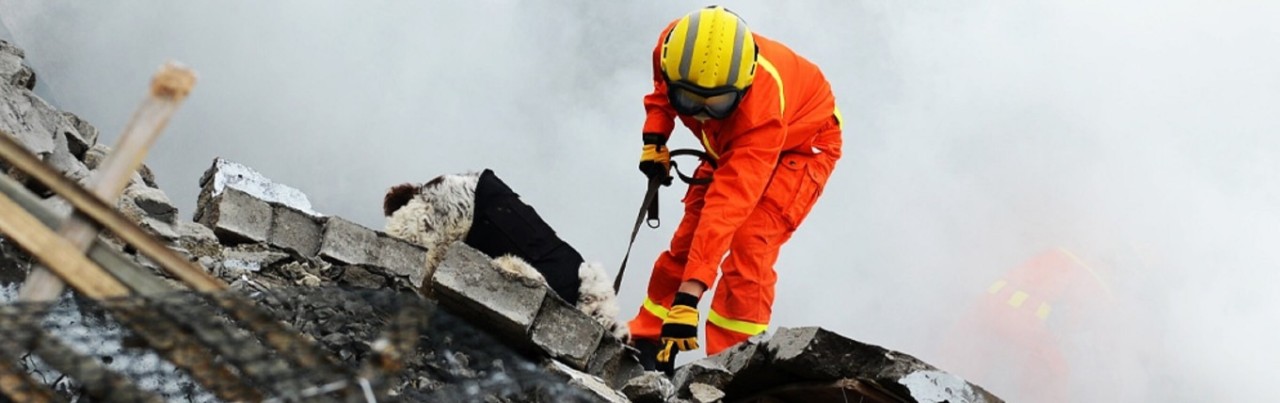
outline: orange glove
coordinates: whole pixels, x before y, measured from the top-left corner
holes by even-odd
[[[674,303],[669,311],[662,327],[660,339],[663,345],[662,350],[657,353],[657,361],[661,363],[673,362],[677,352],[693,350],[699,348],[697,334],[699,319],[699,314],[697,310],[698,298],[686,293],[677,293]]]

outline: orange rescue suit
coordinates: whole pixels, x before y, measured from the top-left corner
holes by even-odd
[[[773,267],[780,248],[810,211],[841,155],[841,121],[831,89],[818,67],[783,45],[758,34],[752,34],[759,50],[754,80],[736,110],[725,119],[701,122],[691,117],[678,115],[668,101],[667,85],[660,68],[662,40],[675,25],[674,21],[662,32],[653,53],[654,91],[643,98],[647,116],[642,133],[670,137],[676,117],[694,134],[720,166],[713,171],[707,163],[699,167],[696,176],[712,175],[711,184],[691,186],[684,200],[685,213],[668,250],[659,256],[651,276],[646,300],[630,326],[633,338],[658,339],[662,322],[681,281],[693,280],[709,286],[716,280],[718,267],[724,271],[707,317],[707,354],[714,354],[766,329],[770,317],[776,279]]]

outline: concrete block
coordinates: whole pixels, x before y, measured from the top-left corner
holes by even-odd
[[[664,403],[674,396],[674,388],[670,380],[660,372],[654,371],[652,372],[647,372],[630,380],[621,388],[621,392],[627,396],[632,402],[639,403]]]
[[[720,389],[727,393],[726,401],[733,401],[747,397],[764,390],[794,382],[804,381],[804,378],[798,377],[773,365],[771,354],[764,345],[766,336],[762,334],[753,337],[746,342],[742,343],[711,357],[703,359],[718,365],[733,376],[726,386]],[[692,382],[697,382],[697,379],[688,379]]]
[[[549,355],[580,370],[585,370],[591,357],[601,342],[605,328],[589,316],[575,308],[553,293],[547,293],[531,328],[530,335],[531,341]]]
[[[605,334],[588,364],[587,372],[591,374],[602,378],[610,386],[616,389],[621,388],[629,380],[644,373],[644,370],[637,358],[638,352],[635,348],[628,346],[617,340]]]
[[[421,288],[425,277],[427,253],[426,249],[414,244],[383,234],[379,234],[378,241],[379,245],[376,265],[383,268],[390,273],[407,278],[416,290]]]
[[[678,396],[692,398],[691,385],[696,384],[707,385],[723,391],[733,378],[733,374],[715,360],[703,359],[682,366],[677,369],[672,379],[677,391]]]
[[[694,383],[689,386],[690,399],[696,403],[710,403],[722,401],[726,394],[716,387],[707,384],[699,383]]]
[[[122,194],[120,203],[131,203],[142,213],[149,217],[168,223],[174,223],[179,210],[172,203],[165,193],[159,189],[138,185],[131,185],[126,188]]]
[[[1003,401],[981,388],[968,382],[957,376],[941,371],[926,371],[915,371],[899,379],[898,383],[907,388],[911,397],[916,401],[921,402],[991,403],[997,403]]]
[[[772,356],[777,367],[807,379],[828,380],[857,377],[862,378],[873,378],[886,375],[896,378],[917,370],[933,368],[914,357],[856,341],[818,327],[801,327],[797,328],[781,328],[766,345]]]
[[[228,189],[212,199],[209,203],[199,207],[201,211],[196,214],[202,219],[198,222],[212,229],[217,237],[225,243],[262,242],[267,240],[272,221],[272,207],[267,203],[235,189]]]
[[[67,137],[68,146],[72,154],[79,159],[84,160],[87,152],[90,148],[97,144],[97,140],[99,136],[99,130],[89,123],[73,113],[64,111],[62,112],[67,119],[75,128],[75,132]]]
[[[274,206],[273,220],[268,240],[269,245],[293,251],[304,257],[314,257],[319,252],[324,231],[323,218],[314,217],[282,205]]]
[[[552,360],[545,367],[549,373],[560,376],[567,379],[569,385],[578,389],[594,397],[596,401],[611,403],[626,403],[633,402],[623,394],[605,384],[598,378],[572,368],[560,362]]]
[[[319,249],[318,256],[326,260],[337,263],[355,265],[372,265],[376,264],[379,244],[376,232],[352,222],[338,217],[331,217],[324,224],[323,237]]]
[[[1000,400],[979,387],[942,371],[910,355],[857,341],[819,327],[803,327],[799,328],[781,328],[767,343],[767,348],[773,358],[774,367],[805,379],[814,380],[856,379],[875,383],[899,396],[924,396],[935,397],[941,394],[950,397],[939,400],[920,400],[925,401],[940,401],[971,402]]]
[[[432,285],[442,306],[459,315],[492,330],[501,337],[509,341],[529,343],[528,333],[549,289],[539,282],[520,278],[502,271],[494,267],[489,257],[462,242],[457,242],[451,245],[440,265],[433,275]]]

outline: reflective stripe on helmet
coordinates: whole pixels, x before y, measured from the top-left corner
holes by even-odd
[[[768,327],[767,323],[763,324],[740,320],[730,319],[719,314],[714,310],[710,310],[707,319],[708,322],[724,329],[748,335],[756,335],[765,332]]]
[[[714,6],[690,13],[677,21],[664,40],[660,66],[667,79],[671,81],[682,81],[704,88],[731,87],[742,90],[750,86],[754,75],[754,66],[757,49],[750,30],[742,20],[723,7]]]
[[[697,12],[690,15],[683,31],[683,49],[679,67],[679,73],[681,78],[690,76],[689,72],[694,50],[696,46],[696,42],[699,36],[698,32],[701,13]]]

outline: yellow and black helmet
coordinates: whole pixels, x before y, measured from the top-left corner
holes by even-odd
[[[735,14],[721,6],[711,6],[693,12],[681,18],[670,31],[663,43],[660,62],[662,71],[669,82],[681,82],[706,89],[715,89],[731,87],[741,92],[751,85],[754,77],[757,51],[753,37],[745,22]]]

